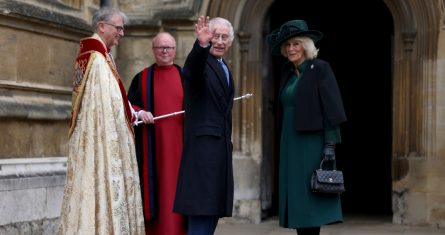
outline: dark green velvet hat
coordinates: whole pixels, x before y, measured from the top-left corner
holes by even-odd
[[[311,38],[315,42],[319,41],[323,35],[321,32],[314,30],[309,30],[305,21],[303,20],[292,20],[285,23],[278,29],[273,30],[270,34],[268,34],[266,39],[272,48],[272,54],[277,55],[282,55],[280,50],[282,43],[291,38],[297,36],[307,36]]]

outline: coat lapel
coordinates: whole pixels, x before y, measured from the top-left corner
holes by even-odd
[[[209,56],[208,62],[210,66],[215,72],[217,76],[218,80],[220,84],[223,88],[226,95],[228,95],[229,91],[229,87],[228,86],[226,77],[225,73],[223,69],[217,60],[217,59],[212,56]],[[230,70],[229,73],[230,75]]]
[[[230,111],[232,107],[234,94],[234,87],[232,77],[230,70],[229,71],[230,87],[228,86],[226,76],[224,71],[222,67],[217,60],[213,56],[209,56],[207,60],[207,62],[211,70],[213,70],[216,76],[216,80],[217,81],[211,82],[217,86],[211,89],[223,89],[225,97],[224,102],[220,102],[222,101],[221,99],[214,96],[213,97],[215,100],[219,105],[221,112],[225,115],[230,114]],[[216,91],[211,94],[216,95]]]

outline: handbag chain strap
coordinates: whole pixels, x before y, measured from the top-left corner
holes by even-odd
[[[332,162],[334,172],[336,169],[336,160],[334,159],[335,160],[331,160],[328,162]],[[325,162],[325,158],[324,160],[323,156],[320,164],[320,168],[318,169],[323,169],[323,163]]]

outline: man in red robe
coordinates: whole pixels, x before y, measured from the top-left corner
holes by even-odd
[[[140,125],[135,127],[136,149],[142,193],[146,230],[146,234],[165,235],[177,235],[186,234],[184,217],[178,214],[173,213],[173,206],[176,188],[178,172],[181,157],[183,142],[183,116],[181,115],[154,120],[152,116],[159,116],[183,110],[183,92],[181,74],[181,68],[173,62],[176,52],[176,41],[169,33],[161,32],[153,38],[152,48],[156,63],[144,69],[133,78],[128,94],[129,99],[135,110],[139,110],[138,117],[145,123],[153,123],[149,125]]]

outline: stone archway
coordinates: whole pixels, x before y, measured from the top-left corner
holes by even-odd
[[[392,119],[390,153],[391,157],[392,189],[392,199],[393,221],[397,223],[417,224],[432,223],[444,220],[439,218],[430,219],[433,209],[430,205],[437,205],[437,201],[428,198],[432,195],[437,195],[442,191],[415,185],[425,185],[428,179],[439,176],[437,172],[430,174],[426,173],[426,166],[430,166],[431,158],[435,156],[437,139],[435,130],[437,126],[436,115],[436,87],[437,71],[436,64],[438,49],[438,35],[443,25],[444,3],[440,1],[415,1],[407,3],[400,0],[383,0],[390,12],[393,20],[393,44],[391,61],[392,99],[391,109]],[[216,15],[225,17],[234,22],[235,30],[238,34],[237,42],[229,55],[232,64],[232,68],[239,79],[237,84],[239,93],[252,92],[256,95],[253,101],[234,109],[234,140],[235,150],[239,156],[250,157],[253,171],[260,174],[262,170],[274,170],[261,168],[261,163],[265,161],[264,150],[264,120],[268,120],[264,113],[270,109],[264,90],[263,76],[269,71],[262,62],[265,50],[264,39],[264,23],[269,7],[273,4],[272,0],[258,2],[253,0],[238,2],[211,1],[207,12],[212,16]],[[262,178],[261,186],[255,185],[253,192],[258,192],[271,185]],[[420,199],[425,207],[415,209],[416,201]],[[414,215],[417,209],[423,210],[421,215]],[[273,153],[274,149],[268,149],[268,153]],[[262,111],[258,111],[257,107],[261,107]]]
[[[269,7],[273,1],[269,0],[262,1],[249,0],[241,2],[233,1],[213,1],[209,4],[208,15],[225,17],[232,22],[237,36],[233,47],[228,55],[229,63],[236,78],[236,93],[241,94],[250,93],[255,94],[250,100],[234,106],[233,113],[233,132],[235,181],[239,180],[235,189],[235,214],[240,217],[247,217],[250,221],[257,222],[261,221],[261,212],[265,205],[264,194],[271,202],[270,191],[262,190],[271,186],[270,178],[264,176],[271,175],[261,173],[266,170],[270,171],[272,168],[264,169],[263,158],[263,119],[264,112],[263,107],[264,97],[263,93],[264,87],[262,76],[262,58],[264,50],[263,45],[263,20]],[[264,182],[268,182],[267,186],[263,186]]]
[[[443,187],[436,183],[444,175],[438,173],[438,167],[444,160],[440,157],[444,153],[436,144],[443,145],[438,138],[441,132],[440,121],[435,119],[441,112],[442,94],[437,93],[438,82],[440,70],[436,67],[440,53],[438,49],[440,34],[443,30],[444,18],[444,1],[427,2],[421,1],[408,2],[396,0],[383,0],[393,15],[395,28],[394,37],[394,49],[393,72],[394,87],[393,94],[393,154],[392,158],[393,182],[393,219],[394,223],[419,224],[445,224],[445,218],[436,212],[445,210],[441,207],[437,207],[439,201],[443,199]]]

